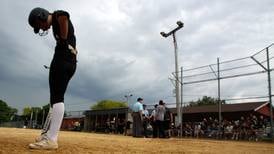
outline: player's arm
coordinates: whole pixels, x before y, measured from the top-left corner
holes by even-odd
[[[68,44],[67,40],[68,34],[68,17],[64,15],[60,15],[59,17],[58,15],[57,21],[59,25],[59,31],[60,31],[58,43],[62,49],[66,49],[64,50],[68,49]]]
[[[63,15],[64,16],[60,16],[58,17],[58,21],[60,28],[60,34],[61,40],[67,40],[68,32],[68,17]]]

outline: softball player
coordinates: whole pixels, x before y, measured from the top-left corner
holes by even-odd
[[[69,13],[65,11],[59,10],[52,13],[42,8],[37,7],[32,10],[29,15],[28,21],[30,25],[34,30],[34,33],[43,36],[47,34],[47,30],[52,27],[54,36],[56,43],[55,52],[50,66],[49,75],[50,99],[51,108],[49,112],[43,129],[40,137],[36,139],[36,142],[29,144],[29,147],[33,149],[57,149],[58,147],[57,139],[59,130],[63,119],[64,111],[64,95],[67,87],[70,80],[74,74],[76,69],[76,57],[77,53],[76,46],[76,38],[74,34],[74,28],[71,22]]]

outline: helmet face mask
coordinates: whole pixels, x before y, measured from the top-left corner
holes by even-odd
[[[38,34],[41,36],[46,36],[48,33],[47,29],[46,31],[42,30],[42,31],[39,30]]]
[[[48,34],[48,29],[50,28],[49,24],[45,21],[37,20],[36,24],[36,28],[34,28],[35,33],[37,34],[37,32],[40,36],[44,36]]]

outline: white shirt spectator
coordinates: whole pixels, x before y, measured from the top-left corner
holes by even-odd
[[[156,120],[163,121],[164,121],[165,107],[162,105],[158,105],[156,109],[156,117],[155,115]]]
[[[132,108],[133,112],[136,112],[143,111],[143,106],[140,102],[136,101],[138,102],[134,103]]]
[[[144,109],[142,113],[143,113],[144,116],[148,118],[149,117],[149,113],[147,109]]]

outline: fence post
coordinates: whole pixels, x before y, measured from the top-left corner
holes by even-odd
[[[183,67],[181,67],[181,83],[180,81],[181,85],[181,103],[180,107],[181,113],[181,120],[180,133],[180,137],[182,137],[183,127]]]
[[[269,59],[269,47],[266,48],[267,60],[267,67],[268,83],[268,89],[269,99],[270,115],[270,133],[272,140],[273,142],[274,140],[274,136],[273,131],[274,133],[273,126],[273,118],[272,103],[272,97],[271,82],[271,71]]]
[[[222,103],[221,105],[220,94],[220,67],[219,58],[217,58],[217,69],[218,73],[217,71],[218,75],[217,73],[218,85],[218,107],[219,121],[219,127],[218,130],[220,136],[221,133],[221,124],[222,120],[221,113],[221,107]]]

